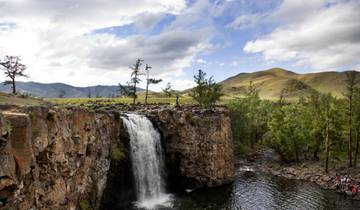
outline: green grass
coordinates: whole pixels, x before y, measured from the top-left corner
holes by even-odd
[[[77,105],[84,104],[94,104],[109,105],[119,103],[130,104],[134,103],[132,98],[58,98],[54,99],[46,99],[52,103],[61,104]],[[151,104],[170,104],[174,105],[176,102],[176,98],[174,97],[169,98],[161,97],[151,97],[153,98],[148,98],[148,103]],[[181,97],[180,100],[180,104],[195,104],[194,100],[190,97]],[[145,103],[145,99],[140,97],[136,101],[136,103],[144,104]]]

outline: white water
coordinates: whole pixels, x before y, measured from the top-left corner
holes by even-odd
[[[127,117],[122,118],[125,126],[127,127],[130,138],[130,143],[132,166],[134,176],[137,199],[136,206],[142,208],[153,209],[160,205],[163,206],[171,206],[170,195],[164,193],[164,182],[162,177],[163,159],[161,144],[160,139],[160,134],[156,131],[151,122],[144,116],[133,114],[128,114]]]

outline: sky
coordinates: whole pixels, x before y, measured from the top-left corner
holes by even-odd
[[[30,77],[18,79],[24,81],[33,81],[45,83],[61,82],[76,86],[105,85],[116,85],[128,81],[131,73],[129,67],[139,58],[144,59],[143,71],[146,63],[152,66],[151,77],[162,78],[164,82],[150,88],[154,90],[161,90],[169,81],[174,89],[181,90],[194,86],[193,76],[200,68],[219,81],[242,72],[251,72],[279,67],[301,73],[328,71],[360,70],[360,0],[175,0],[60,0],[0,0],[0,60],[6,55],[20,55]],[[0,80],[5,80],[4,75],[0,73]]]

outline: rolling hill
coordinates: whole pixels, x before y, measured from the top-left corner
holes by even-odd
[[[345,89],[346,72],[324,72],[316,73],[300,74],[280,68],[275,68],[267,70],[250,73],[240,73],[219,83],[223,85],[223,89],[226,95],[234,96],[244,94],[251,81],[259,90],[260,97],[268,99],[278,99],[282,90],[284,90],[285,96],[289,98],[296,98],[309,95],[314,92],[327,93],[331,92],[334,96],[341,97]],[[360,79],[360,72],[358,72],[359,77]]]
[[[346,72],[327,72],[300,74],[280,68],[274,68],[266,70],[249,73],[240,73],[221,82],[225,95],[230,96],[240,96],[244,94],[251,81],[259,90],[260,97],[267,99],[278,99],[282,91],[286,97],[295,99],[301,96],[307,96],[314,92],[326,93],[330,92],[335,96],[342,97],[345,89]],[[64,98],[87,98],[90,92],[92,97],[110,97],[118,95],[118,86],[106,86],[76,87],[61,83],[54,83],[48,84],[33,82],[17,82],[17,88],[20,93],[27,93],[35,97],[48,98],[58,98],[62,93]],[[0,92],[10,92],[10,86],[6,86],[0,85]],[[150,94],[161,97],[161,93],[151,92]],[[139,94],[141,95],[144,90],[138,87]],[[190,90],[184,90],[183,94],[188,94]],[[358,72],[358,76],[360,79],[360,72]]]
[[[48,84],[33,82],[17,82],[17,91],[21,93],[26,93],[36,97],[45,98],[57,98],[61,95],[66,98],[87,98],[90,92],[91,97],[110,97],[115,96],[119,94],[118,90],[118,86],[105,86],[97,85],[99,86],[81,87],[77,87],[61,83],[52,83]],[[11,93],[11,86],[0,85],[0,91],[2,92]],[[139,88],[138,91],[145,91]]]

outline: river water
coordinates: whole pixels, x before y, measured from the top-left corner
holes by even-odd
[[[250,168],[239,168],[235,182],[226,186],[210,189],[203,189],[181,194],[173,194],[171,204],[167,203],[167,206],[159,206],[154,209],[168,210],[172,209],[179,210],[235,210],[239,209],[250,210],[279,210],[283,209],[296,210],[310,210],[314,209],[335,210],[360,210],[360,202],[347,198],[332,191],[322,189],[315,184],[308,182],[296,180],[290,180],[281,178],[255,171]]]

